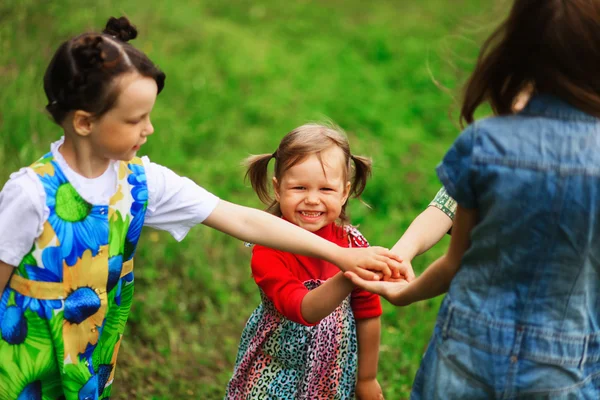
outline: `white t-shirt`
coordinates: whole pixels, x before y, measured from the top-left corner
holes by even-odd
[[[148,188],[148,205],[145,217],[144,225],[169,232],[176,240],[181,241],[187,234],[191,227],[204,221],[218,204],[219,198],[204,189],[189,179],[178,175],[166,167],[153,163],[146,157],[142,157]],[[31,168],[26,167],[12,174],[0,193],[0,260],[10,265],[17,266],[32,247],[35,240],[43,231],[43,226],[49,215],[49,210],[46,204],[46,195],[41,182]],[[73,171],[68,165],[58,150],[64,141],[64,137],[51,145],[51,151],[56,162],[82,198],[91,204],[108,204],[116,189],[119,161],[112,162],[102,175],[93,179],[86,178]]]

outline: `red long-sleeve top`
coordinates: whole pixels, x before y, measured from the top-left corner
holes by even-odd
[[[309,323],[303,317],[301,311],[302,300],[309,290],[304,286],[303,282],[316,279],[325,281],[341,271],[335,265],[323,260],[294,254],[276,250],[258,245],[254,245],[251,264],[254,280],[282,315],[292,321],[308,326],[315,325],[319,322]],[[381,316],[382,311],[381,304],[379,296],[360,289],[355,289],[351,294],[351,307],[356,319],[363,319]],[[352,240],[352,247],[367,247],[369,243],[354,229],[350,236],[343,228],[332,223],[319,230],[315,234],[342,247],[349,247]]]

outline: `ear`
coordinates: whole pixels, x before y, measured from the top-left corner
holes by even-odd
[[[276,200],[279,202],[280,200],[280,187],[279,182],[278,182],[276,177],[273,177],[272,180],[273,188]]]
[[[94,120],[93,122],[92,114],[86,111],[80,110],[76,110],[73,115],[73,119],[72,122],[75,133],[81,136],[88,136],[92,131]]]
[[[345,204],[349,196],[350,191],[351,187],[351,182],[349,181],[347,181],[344,189],[342,201],[342,204]]]

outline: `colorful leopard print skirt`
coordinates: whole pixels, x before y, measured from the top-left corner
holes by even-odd
[[[276,310],[273,304],[261,291],[262,302],[250,317],[243,332],[233,375],[227,387],[226,399],[305,399],[309,400],[324,399],[353,399],[356,381],[357,357],[358,352],[355,321],[350,304],[350,296],[332,313],[315,326],[306,326],[289,320]],[[309,291],[319,286],[321,281],[313,280],[304,282]]]

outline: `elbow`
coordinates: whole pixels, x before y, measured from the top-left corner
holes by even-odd
[[[300,318],[296,321],[295,322],[299,323],[305,326],[314,326],[321,322],[322,318],[318,317],[320,316],[313,315],[309,312],[302,311],[300,315]]]
[[[318,315],[310,309],[309,305],[307,303],[306,298],[304,298],[299,308],[297,316],[298,317],[296,322],[306,326],[313,326],[318,324],[323,318]]]

